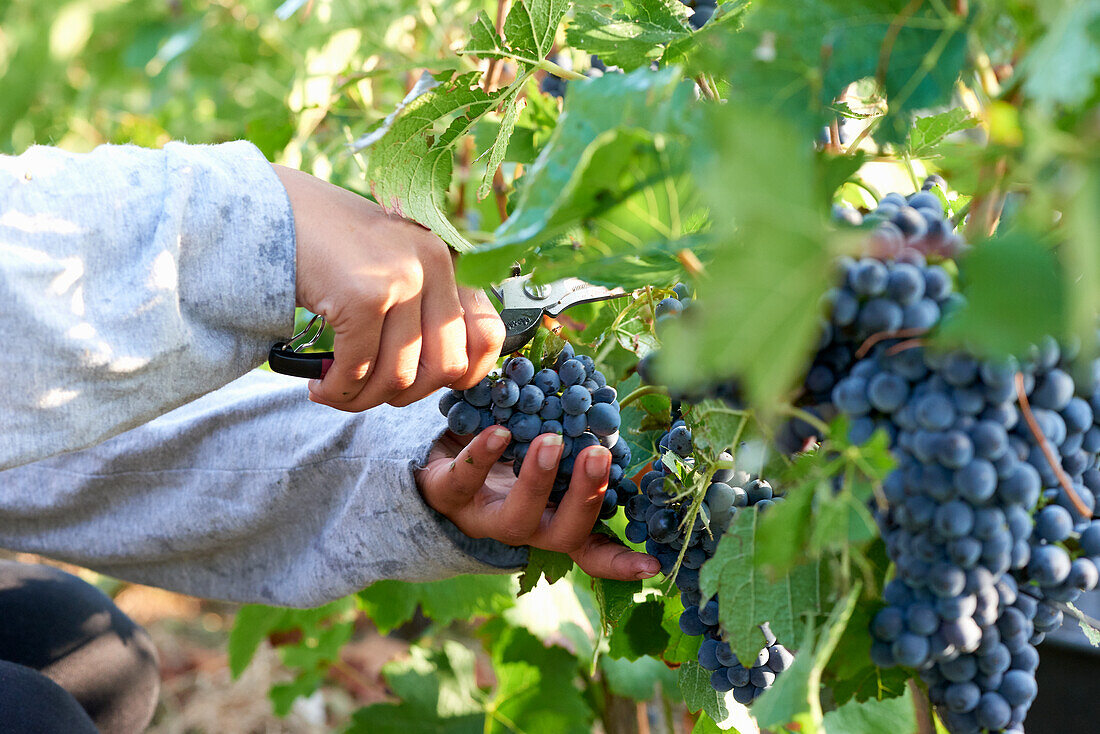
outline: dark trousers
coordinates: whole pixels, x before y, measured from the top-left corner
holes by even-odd
[[[74,576],[51,567],[0,561],[0,734],[82,734],[86,732],[133,734],[147,728],[155,709],[160,684],[156,651],[148,633],[118,609],[104,593]]]

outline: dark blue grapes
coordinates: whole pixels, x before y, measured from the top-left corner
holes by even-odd
[[[645,536],[646,550],[660,561],[665,574],[671,573],[682,548],[688,546],[675,580],[686,608],[679,620],[680,628],[685,634],[704,637],[698,659],[701,666],[711,672],[711,686],[719,693],[731,692],[736,700],[748,704],[773,684],[776,675],[787,669],[793,661],[793,655],[775,640],[765,625],[762,629],[762,648],[754,663],[745,667],[736,658],[722,636],[717,599],[703,600],[698,587],[698,568],[714,553],[719,540],[737,513],[755,505],[759,508],[779,500],[769,483],[732,470],[718,470],[713,476],[692,527],[686,525],[693,498],[659,460],[654,469],[641,477],[639,494],[628,500],[626,507],[628,540]],[[691,433],[683,420],[677,418],[657,443],[658,456],[670,451],[680,457],[690,469],[695,460]],[[721,458],[732,459],[728,453]]]
[[[562,457],[550,499],[551,503],[558,503],[568,489],[574,457],[587,446],[602,444],[611,450],[613,461],[609,485],[599,516],[607,520],[638,491],[624,475],[624,470],[630,465],[631,453],[627,443],[619,435],[620,415],[615,392],[587,355],[577,356],[571,346],[567,345],[553,366],[539,369],[527,357],[515,356],[505,360],[501,376],[487,377],[474,387],[464,391],[448,391],[441,396],[439,406],[452,432],[461,435],[475,434],[494,424],[507,426],[512,435],[512,441],[501,459],[511,461],[518,477],[531,440],[544,433],[564,434]]]

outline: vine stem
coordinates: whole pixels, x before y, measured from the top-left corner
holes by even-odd
[[[906,682],[911,694],[917,727],[917,734],[936,734],[936,728],[930,702],[925,694],[912,678]]]
[[[544,59],[538,62],[537,67],[542,70],[564,79],[570,80],[583,81],[588,78],[584,75],[565,68],[547,59]]]
[[[868,337],[858,349],[855,354],[856,358],[861,358],[866,355],[873,346],[881,341],[894,338],[903,339],[921,336],[927,332],[927,329],[916,327],[911,328],[878,332]]]
[[[624,407],[644,396],[650,394],[661,394],[668,395],[667,390],[661,386],[653,385],[643,385],[628,393],[624,398],[619,401],[620,407]]]
[[[1024,386],[1023,372],[1017,372],[1015,376],[1015,384],[1017,395],[1023,415],[1030,431],[1038,442],[1043,455],[1076,509],[1084,518],[1092,519],[1092,513],[1084,503],[1074,489],[1070,480],[1055,457],[1031,410]]]

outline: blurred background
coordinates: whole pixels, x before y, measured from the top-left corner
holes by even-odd
[[[17,154],[38,143],[80,152],[105,143],[128,143],[157,148],[172,139],[201,144],[248,138],[271,160],[296,167],[366,194],[360,162],[348,152],[346,143],[394,107],[423,68],[435,60],[421,49],[446,49],[455,41],[446,34],[465,28],[484,4],[465,0],[289,0],[0,0],[0,153]],[[53,563],[97,585],[152,635],[161,656],[163,682],[160,706],[150,732],[327,732],[358,707],[387,697],[379,669],[408,648],[400,633],[383,638],[361,617],[354,640],[344,649],[343,664],[315,697],[298,702],[285,720],[274,716],[268,692],[272,685],[293,678],[266,644],[239,680],[231,681],[225,648],[236,607],[124,583],[82,569]],[[29,562],[44,562],[35,556],[0,551],[0,557]]]

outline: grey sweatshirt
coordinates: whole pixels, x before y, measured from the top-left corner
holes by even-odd
[[[83,156],[43,147],[0,160],[0,315],[10,338],[0,360],[6,374],[0,385],[0,547],[39,553],[128,579],[210,598],[308,607],[354,591],[380,579],[429,580],[461,573],[515,568],[524,561],[525,550],[468,538],[423,503],[412,476],[445,426],[432,397],[401,410],[384,407],[354,415],[309,403],[303,381],[251,370],[264,361],[269,344],[288,335],[294,322],[294,223],[285,190],[257,148],[241,141],[218,146],[167,145],[163,151],[107,145]]]

